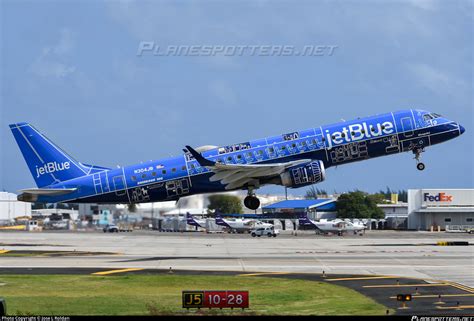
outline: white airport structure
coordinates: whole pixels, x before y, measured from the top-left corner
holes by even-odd
[[[0,221],[7,222],[7,221],[12,222],[16,217],[31,216],[31,203],[23,202],[17,200],[17,195],[12,193],[6,192],[0,192]]]
[[[474,227],[474,189],[410,189],[408,192],[408,223],[408,229],[419,230],[437,230],[439,228],[443,230],[455,227]]]

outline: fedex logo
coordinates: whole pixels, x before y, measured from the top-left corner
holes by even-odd
[[[371,138],[394,133],[394,125],[391,121],[387,121],[382,123],[378,123],[374,125],[370,125],[365,122],[348,125],[346,128],[345,126],[339,131],[334,131],[330,134],[329,130],[326,130],[326,135],[329,147],[330,149],[334,145],[345,143],[349,143],[354,141],[358,141],[367,138]]]
[[[42,175],[52,173],[59,171],[66,170],[70,168],[70,162],[57,163],[55,160],[54,162],[50,162],[46,163],[40,167],[36,166],[36,170],[37,178],[38,178]]]
[[[448,195],[445,193],[440,193],[437,195],[431,195],[428,193],[424,193],[424,201],[435,202],[452,202],[453,198],[453,196],[452,195]]]

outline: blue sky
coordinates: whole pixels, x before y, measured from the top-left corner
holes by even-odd
[[[22,1],[2,0],[1,15],[0,188],[11,191],[34,186],[34,182],[8,128],[10,122],[28,121],[80,161],[105,166],[125,165],[181,153],[184,145],[223,145],[322,125],[356,117],[414,107],[435,111],[464,125],[467,133],[453,141],[430,148],[422,157],[428,168],[423,172],[417,171],[411,155],[407,153],[328,169],[327,181],[318,186],[329,191],[343,191],[357,188],[373,192],[389,186],[395,189],[428,187],[457,188],[472,188],[474,179],[472,166],[474,133],[473,94],[473,13],[471,1],[389,1],[382,5],[379,1],[126,1]],[[333,55],[313,56],[223,56],[205,57],[136,55],[140,41],[151,41],[163,47],[170,45],[288,45],[300,48],[306,45],[336,45]],[[283,193],[283,187],[265,187],[260,192]],[[292,194],[305,193],[303,187]]]

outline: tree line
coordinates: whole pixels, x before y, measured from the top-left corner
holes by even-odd
[[[407,190],[393,190],[388,187],[384,190],[380,190],[378,193],[371,194],[358,190],[346,192],[341,194],[336,202],[337,217],[342,218],[372,218],[377,219],[384,218],[384,212],[376,204],[387,204],[391,202],[392,194],[398,194],[398,201],[407,202],[408,198]],[[328,196],[327,190],[317,188],[312,186],[306,191],[305,198],[308,199],[316,199],[320,197],[324,198]],[[337,194],[336,190],[333,194]]]

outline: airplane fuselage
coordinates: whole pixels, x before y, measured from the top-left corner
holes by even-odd
[[[424,111],[410,109],[327,125],[222,147],[211,148],[200,153],[207,159],[223,164],[263,164],[280,163],[306,159],[322,161],[326,169],[332,167],[377,157],[418,150],[443,142],[461,135],[464,130],[458,123],[442,117],[428,117],[424,115],[437,115]],[[187,152],[180,156],[157,160],[119,168],[96,171],[87,175],[47,186],[47,188],[78,188],[73,192],[63,195],[39,195],[36,201],[48,203],[62,202],[81,203],[138,203],[176,200],[188,195],[227,191],[223,182],[208,180],[213,174],[206,166],[202,166]],[[34,176],[49,175],[68,170],[70,165],[65,162],[50,164],[35,169]],[[261,185],[273,183],[262,181]]]

